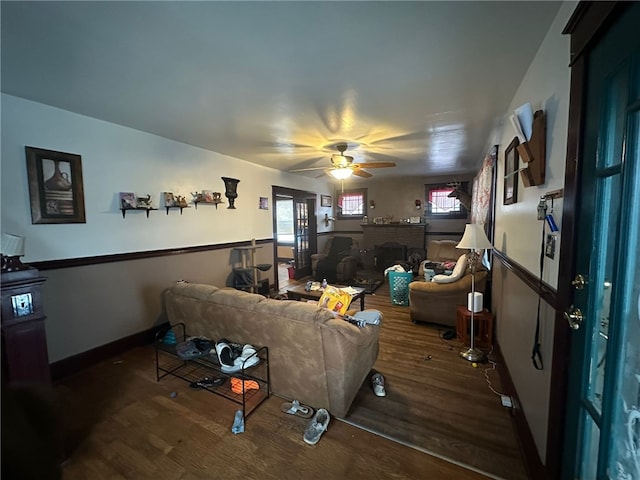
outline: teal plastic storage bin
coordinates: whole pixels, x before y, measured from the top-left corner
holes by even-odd
[[[390,271],[388,274],[390,291],[391,301],[393,305],[409,306],[409,283],[413,281],[413,272],[398,272]]]

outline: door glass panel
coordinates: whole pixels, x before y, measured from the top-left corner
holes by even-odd
[[[621,175],[615,175],[598,179],[598,206],[595,225],[599,226],[592,254],[592,266],[590,270],[593,274],[591,280],[595,286],[592,299],[593,304],[590,310],[595,313],[593,320],[596,324],[592,330],[590,363],[589,382],[587,393],[587,397],[597,412],[601,414],[602,408],[606,352],[609,333],[611,292],[613,288],[612,280],[616,247],[618,238],[617,229],[621,187],[620,183]]]
[[[296,214],[296,253],[296,269],[302,269],[307,267],[310,265],[309,244],[309,226],[308,209],[306,201],[296,199],[294,202]]]
[[[622,295],[613,297],[621,303],[620,312],[615,314],[624,323],[619,330],[621,338],[621,376],[617,383],[619,387],[615,403],[611,434],[611,453],[609,463],[610,478],[623,480],[630,479],[640,479],[640,280],[640,247],[636,241],[632,241],[621,262],[621,268],[624,272],[624,290]],[[625,222],[628,226],[628,238],[637,239],[639,234],[640,210],[640,113],[636,112],[630,129],[631,134],[628,138],[626,163],[633,181],[628,182],[629,190]]]
[[[627,89],[629,74],[629,70],[624,63],[623,66],[612,74],[605,82],[605,95],[603,105],[603,119],[604,131],[600,139],[603,143],[603,148],[599,149],[600,155],[598,159],[598,168],[604,168],[619,164],[622,159],[622,147],[623,143],[621,139],[624,134],[624,122],[626,117]]]
[[[597,472],[596,470],[597,464],[598,452],[600,436],[600,430],[591,417],[585,412],[583,421],[584,431],[582,442],[584,450],[582,456],[582,464],[580,467],[580,480],[595,480]]]

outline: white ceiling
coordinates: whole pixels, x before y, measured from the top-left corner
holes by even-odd
[[[1,2],[2,92],[130,127],[280,170],[328,165],[336,143],[346,140],[356,161],[395,161],[398,167],[372,170],[376,178],[398,175],[460,175],[476,171],[517,88],[559,8],[558,2],[363,2],[241,2],[148,2]]]

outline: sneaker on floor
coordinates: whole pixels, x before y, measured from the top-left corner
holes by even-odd
[[[304,442],[310,445],[315,445],[319,441],[321,436],[327,429],[330,420],[330,416],[327,409],[319,408],[309,424],[306,428],[303,436]]]
[[[375,373],[371,378],[372,385],[374,392],[376,396],[382,397],[386,396],[384,381],[384,376],[379,373]]]

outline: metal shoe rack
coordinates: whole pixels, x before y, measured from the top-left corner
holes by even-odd
[[[182,379],[190,384],[206,378],[218,377],[225,379],[221,385],[202,386],[201,388],[210,392],[228,399],[242,407],[243,417],[247,417],[251,413],[265,400],[270,396],[268,347],[256,347],[256,354],[260,359],[259,363],[251,367],[243,368],[239,371],[231,373],[223,372],[214,349],[214,354],[185,360],[177,356],[175,344],[166,344],[162,340],[167,332],[172,328],[178,343],[185,341],[188,337],[184,323],[171,324],[170,329],[160,331],[155,335],[156,371],[157,382],[168,375]],[[239,394],[232,390],[231,378],[236,378],[242,380],[242,390]],[[245,388],[244,380],[255,381],[260,388]]]

